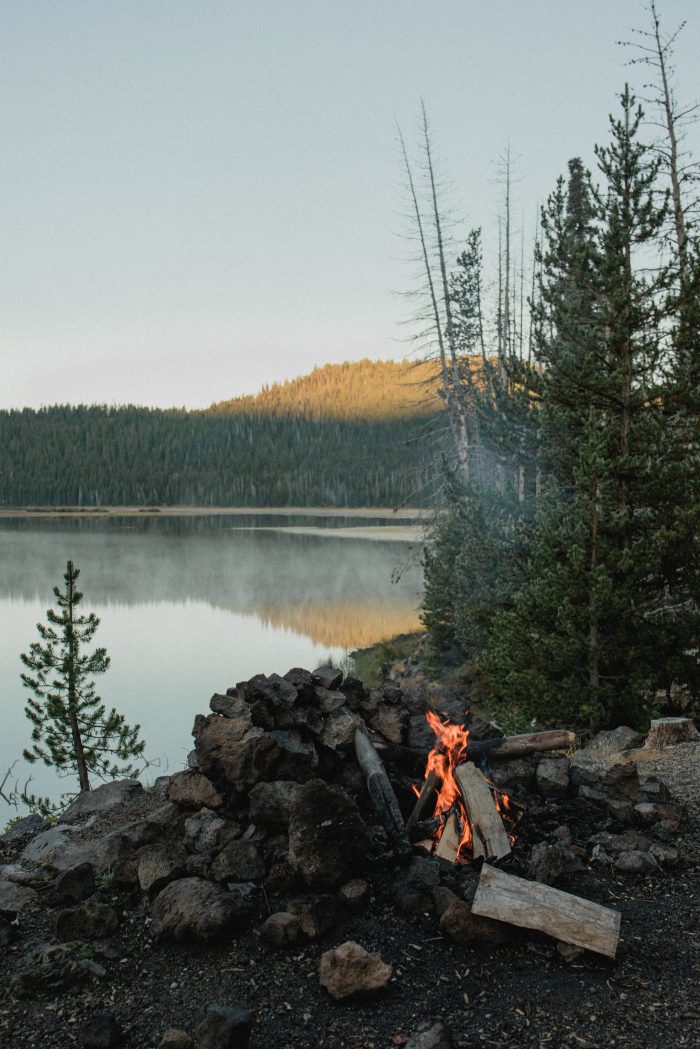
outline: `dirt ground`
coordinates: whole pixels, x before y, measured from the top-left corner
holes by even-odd
[[[323,938],[299,948],[272,951],[261,943],[255,921],[248,932],[219,947],[196,950],[155,945],[150,941],[148,910],[138,900],[106,894],[125,915],[103,978],[85,989],[48,1000],[14,1001],[5,991],[0,1002],[0,1044],[8,1049],[55,1049],[77,1044],[76,1028],[98,1009],[112,1009],[125,1030],[128,1049],[155,1049],[166,1027],[179,1026],[190,1032],[207,1004],[239,1005],[253,1011],[252,1049],[386,1049],[403,1044],[421,1021],[445,1021],[460,1049],[497,1046],[628,1047],[635,1049],[700,1046],[700,866],[633,876],[595,868],[569,876],[563,888],[619,909],[622,914],[621,945],[614,964],[589,953],[576,963],[566,964],[551,941],[535,935],[516,935],[512,943],[496,948],[458,946],[438,935],[434,918],[407,918],[394,905],[394,885],[400,871],[392,864],[373,874],[374,895],[367,913],[346,919]],[[339,1005],[319,987],[318,966],[321,952],[350,938],[395,967],[389,992],[376,1000]],[[655,753],[637,752],[637,760],[667,783],[675,798],[687,804],[691,815],[675,845],[700,858],[700,744],[686,744]],[[51,914],[37,905],[22,922],[19,937],[0,961],[0,978],[4,988],[29,944],[51,937]]]

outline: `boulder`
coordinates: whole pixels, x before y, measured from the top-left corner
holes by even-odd
[[[106,813],[118,807],[126,805],[140,798],[144,792],[141,783],[134,779],[113,780],[93,789],[79,794],[63,811],[58,820],[59,824],[64,823],[87,816]]]
[[[112,1012],[105,1010],[96,1012],[86,1021],[79,1026],[76,1032],[78,1044],[85,1049],[116,1049],[125,1044],[125,1036],[123,1030]]]
[[[93,843],[75,844],[72,840],[70,832],[72,828],[56,826],[39,834],[26,846],[21,855],[21,860],[43,865],[48,865],[60,870],[66,870],[84,863],[94,863],[97,867],[97,853]]]
[[[36,891],[28,886],[22,886],[10,881],[0,881],[0,916],[13,922],[21,910],[37,897]]]
[[[327,747],[334,749],[340,745],[353,742],[357,727],[364,725],[363,720],[356,714],[344,707],[329,714],[326,718],[320,738],[322,743]]]
[[[565,873],[582,869],[582,865],[579,859],[565,844],[559,843],[552,844],[540,843],[532,848],[528,877],[547,885],[553,885]]]
[[[536,780],[538,790],[546,798],[566,797],[569,790],[569,760],[565,757],[557,758],[542,758],[537,765]]]
[[[187,818],[184,825],[184,832],[186,844],[197,853],[209,855],[215,851],[220,842],[220,836],[226,824],[226,820],[204,807],[201,811]]]
[[[63,941],[86,940],[98,939],[110,936],[116,932],[119,926],[119,918],[114,908],[96,899],[92,899],[76,907],[63,910],[57,915],[56,924],[56,933],[58,938]]]
[[[174,1028],[170,1028],[165,1031],[157,1049],[193,1049],[193,1044],[192,1040],[186,1032],[182,1030]]]
[[[514,792],[527,791],[535,787],[537,763],[533,759],[525,757],[520,759],[506,760],[490,759],[489,764],[489,771],[491,780],[495,786]]]
[[[92,863],[83,863],[60,873],[46,898],[48,904],[52,906],[62,906],[83,902],[96,892],[95,869]]]
[[[311,678],[313,684],[331,691],[339,688],[343,680],[343,673],[337,669],[328,665],[324,665],[313,671]]]
[[[611,754],[618,753],[629,750],[641,745],[643,738],[641,734],[627,726],[621,726],[613,730],[605,730],[598,733],[586,746],[586,752],[596,757],[605,757]]]
[[[313,780],[299,789],[289,825],[289,862],[310,888],[319,889],[334,888],[358,872],[365,862],[371,845],[369,832],[354,802],[339,788],[330,786],[321,780]]]
[[[295,944],[298,940],[301,932],[301,924],[299,915],[288,912],[278,912],[269,916],[261,927],[261,938],[268,946],[279,947]]]
[[[310,778],[318,760],[313,744],[302,739],[300,734],[292,730],[275,730],[268,732],[253,724],[249,708],[244,717],[224,718],[214,715],[196,717],[193,731],[201,770],[215,782],[243,793],[260,780],[290,779],[302,782]]]
[[[633,851],[620,852],[615,861],[615,868],[619,871],[627,873],[646,873],[659,870],[659,866],[651,852]]]
[[[152,910],[153,919],[150,929],[151,935],[157,940],[212,942],[234,931],[240,924],[240,908],[235,898],[217,885],[199,878],[191,877],[171,882],[155,899]]]
[[[405,742],[408,720],[408,713],[404,708],[385,702],[379,702],[375,715],[369,721],[370,726],[392,743],[400,745]]]
[[[379,993],[387,988],[393,973],[392,967],[384,963],[378,955],[369,953],[356,942],[348,941],[338,947],[323,953],[321,957],[319,975],[321,986],[336,1000],[343,1000],[361,995]]]
[[[207,1008],[205,1016],[195,1029],[195,1033],[197,1049],[248,1049],[250,1039],[251,1015],[249,1011],[239,1008],[217,1005],[212,1005]]]
[[[512,928],[504,923],[472,914],[469,904],[463,900],[457,899],[446,907],[439,920],[439,931],[450,938],[454,942],[461,945],[482,945],[488,947],[512,942],[514,934]]]
[[[187,856],[184,850],[178,846],[158,843],[144,846],[137,854],[138,865],[137,870],[138,883],[142,891],[154,894],[162,890],[166,884],[179,878],[184,874]]]
[[[39,813],[33,813],[15,821],[12,825],[10,829],[0,836],[0,844],[7,845],[15,844],[27,838],[33,837],[37,834],[45,830],[49,829],[50,825]]]
[[[238,881],[243,882],[254,881],[264,878],[266,872],[265,863],[259,847],[251,841],[234,840],[224,847],[214,859],[211,869],[213,877],[218,881]]]
[[[250,808],[249,812],[251,821],[255,826],[276,827],[284,827],[288,826],[300,786],[295,781],[275,780],[277,781],[260,783],[253,787],[249,795]]]
[[[208,778],[200,772],[195,770],[185,770],[171,776],[168,788],[168,797],[171,802],[184,806],[201,808],[203,806],[212,809],[218,808],[224,802],[222,797]]]
[[[295,901],[289,904],[290,912],[297,914],[299,918],[301,930],[309,939],[317,939],[332,928],[337,922],[337,906],[335,898],[329,895],[323,895],[310,899]]]
[[[214,694],[211,698],[209,705],[212,712],[230,718],[239,717],[246,714],[247,706],[244,699],[236,694],[234,689],[234,695],[228,695]]]

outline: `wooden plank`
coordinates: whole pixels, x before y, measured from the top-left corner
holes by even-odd
[[[459,826],[456,814],[452,812],[449,817],[434,854],[438,858],[454,863],[456,862],[460,836]]]
[[[621,916],[619,912],[537,882],[529,881],[505,873],[484,863],[472,908],[472,913],[522,927],[543,932],[559,940],[614,958],[618,946]]]
[[[358,727],[355,733],[354,741],[357,760],[364,774],[372,803],[384,826],[394,850],[401,854],[408,854],[411,849],[402,814],[395,794],[380,758],[363,727]]]
[[[475,858],[483,857],[488,860],[503,858],[511,853],[510,841],[503,825],[502,818],[496,807],[492,792],[486,779],[473,762],[467,761],[454,769],[454,778],[459,788],[462,799],[466,809],[473,837],[472,850]]]

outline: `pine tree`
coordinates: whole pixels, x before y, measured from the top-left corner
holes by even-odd
[[[41,760],[45,765],[56,768],[60,775],[77,775],[81,792],[91,790],[90,775],[102,779],[136,775],[136,769],[129,759],[142,758],[145,745],[139,738],[140,725],[130,727],[114,708],[108,712],[95,691],[93,676],[106,671],[111,663],[104,647],[85,652],[82,647],[90,643],[99,625],[99,618],[93,613],[84,616],[76,611],[84,595],[75,587],[80,570],[69,560],[64,575],[65,590],[53,587],[58,609],[47,609],[48,624],[38,623],[37,627],[41,640],[31,644],[29,652],[21,655],[21,660],[31,673],[21,673],[23,685],[35,694],[28,701],[24,712],[33,725],[31,748],[24,751],[24,758],[31,763]]]

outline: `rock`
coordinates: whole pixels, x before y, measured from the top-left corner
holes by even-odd
[[[212,863],[212,875],[218,881],[254,881],[264,878],[266,873],[265,863],[259,847],[254,843],[235,839],[222,849]]]
[[[343,673],[335,668],[325,665],[313,671],[311,678],[313,684],[321,687],[330,691],[337,689],[341,685],[343,678]]]
[[[567,964],[573,964],[581,960],[585,953],[583,948],[563,941],[558,941],[556,947],[558,953]]]
[[[544,758],[539,761],[536,773],[536,781],[539,792],[547,798],[565,797],[569,790],[569,760],[565,757],[559,758]]]
[[[655,860],[664,867],[671,869],[680,869],[691,865],[692,861],[690,857],[677,849],[654,841],[650,846],[648,850]]]
[[[0,915],[0,948],[7,948],[14,938],[15,932],[15,927],[5,918]]]
[[[473,915],[469,904],[462,900],[458,899],[444,910],[440,918],[439,925],[440,932],[446,935],[454,942],[461,945],[474,945],[495,946],[513,941],[514,931],[504,923],[487,918]]]
[[[199,878],[190,877],[171,882],[155,899],[152,910],[153,919],[150,931],[155,940],[187,941],[191,939],[203,943],[212,942],[234,931],[241,923],[240,908],[234,897],[217,885]]]
[[[109,936],[116,932],[119,926],[119,918],[114,908],[94,898],[76,907],[60,911],[56,919],[56,933],[59,939],[65,941],[98,939]]]
[[[10,881],[0,881],[0,916],[10,921],[14,921],[22,909],[38,896],[36,891],[28,886],[22,886]]]
[[[338,899],[340,903],[353,913],[358,913],[364,910],[369,903],[370,895],[370,888],[368,882],[362,879],[352,879],[339,887],[338,892]]]
[[[291,781],[278,780],[271,782],[258,783],[250,792],[249,797],[251,822],[257,826],[288,826],[292,810],[295,804],[299,788],[298,783]]]
[[[432,892],[435,912],[439,919],[443,913],[456,903],[460,902],[459,897],[449,888],[437,885],[433,888]]]
[[[582,869],[582,865],[580,861],[568,847],[560,843],[556,844],[539,843],[532,848],[528,877],[544,884],[553,885],[565,873]]]
[[[289,862],[310,888],[321,889],[334,888],[356,873],[366,860],[371,844],[369,832],[354,802],[339,788],[330,786],[320,780],[313,780],[299,789],[289,825]]]
[[[408,727],[408,746],[412,748],[424,750],[426,753],[435,745],[436,739],[434,732],[430,727],[423,714],[414,714],[409,718]]]
[[[187,818],[184,825],[185,840],[187,845],[197,853],[212,854],[220,843],[220,835],[227,822],[224,819],[208,809],[204,807],[201,811]]]
[[[599,788],[604,770],[604,765],[583,750],[577,750],[570,760],[570,779],[573,786],[578,787]]]
[[[244,699],[236,694],[232,695],[215,694],[211,697],[209,705],[213,712],[228,718],[240,717],[246,713],[247,706]]]
[[[124,1033],[114,1014],[110,1011],[98,1011],[78,1028],[76,1032],[78,1044],[86,1049],[117,1049],[124,1044]]]
[[[342,1000],[362,994],[377,993],[386,989],[393,974],[392,967],[384,963],[378,955],[369,953],[356,942],[348,941],[338,947],[323,953],[321,957],[319,974],[321,986],[336,1000]]]
[[[22,998],[55,997],[83,986],[95,978],[104,977],[106,969],[90,959],[75,956],[75,947],[82,948],[82,944],[77,945],[57,945],[50,947],[39,953],[33,961],[23,967],[10,981],[9,990],[11,996]]]
[[[200,772],[196,771],[185,770],[171,776],[168,788],[168,797],[170,801],[183,806],[217,808],[222,804],[223,798],[208,778]]]
[[[315,695],[322,713],[327,715],[345,706],[347,701],[346,694],[342,691],[333,691],[320,687],[315,688]]]
[[[160,891],[166,884],[179,878],[185,873],[185,869],[187,856],[184,850],[178,846],[163,844],[145,845],[138,853],[138,861],[137,874],[139,885],[142,891],[154,894]]]
[[[587,800],[607,804],[609,801],[608,795],[596,788],[583,785],[578,787],[577,793],[577,797]]]
[[[288,912],[278,912],[269,916],[261,927],[261,939],[270,946],[277,947],[287,946],[297,942],[301,932],[301,924],[299,915]]]
[[[168,1028],[165,1032],[158,1046],[158,1049],[193,1049],[193,1044],[192,1040],[186,1032],[182,1030],[174,1028]]]
[[[636,817],[632,801],[621,799],[609,799],[607,803],[608,812],[617,820],[625,825],[632,826],[636,821]]]
[[[650,839],[632,830],[620,835],[610,833],[606,831],[597,833],[589,838],[590,843],[601,848],[604,852],[615,856],[621,853],[637,850],[648,851],[651,844]]]
[[[103,814],[134,801],[144,793],[141,783],[133,779],[111,781],[91,790],[79,794],[63,811],[58,820],[58,824],[67,823],[75,819],[97,814]]]
[[[45,830],[49,829],[50,825],[39,813],[32,813],[29,815],[21,818],[14,823],[10,829],[0,836],[0,844],[6,845],[15,844],[27,838],[32,837]]]
[[[660,802],[664,802],[670,800],[671,795],[665,784],[655,776],[648,776],[639,781],[639,788],[645,800]]]
[[[413,857],[403,877],[396,882],[394,890],[394,897],[397,904],[403,912],[410,915],[417,916],[432,912],[434,906],[433,897],[433,889],[439,884],[440,876],[439,865],[433,860],[426,857]]]
[[[621,758],[613,763],[605,766],[601,780],[602,789],[614,797],[637,800],[639,793],[639,777],[636,763],[629,759]]]
[[[700,739],[700,735],[692,719],[685,717],[669,717],[651,721],[650,729],[646,739],[645,748],[656,749],[685,742],[694,742]]]
[[[326,716],[323,729],[320,737],[323,744],[329,748],[334,749],[343,744],[352,743],[358,726],[364,725],[363,720],[356,714],[344,707]]]
[[[63,871],[57,878],[51,890],[46,897],[46,902],[51,906],[63,906],[82,902],[94,894],[96,890],[95,871],[93,864],[89,863],[83,863]]]
[[[534,788],[536,776],[536,763],[532,759],[524,758],[509,760],[499,760],[494,758],[489,761],[489,769],[491,781],[498,787],[513,791],[527,791]]]
[[[244,793],[256,783],[263,780],[290,779],[301,782],[310,778],[319,759],[312,742],[303,740],[299,732],[292,730],[275,730],[267,732],[253,724],[250,707],[244,717],[224,718],[214,715],[196,717],[193,731],[196,741],[196,747],[202,771],[216,783]]]
[[[39,834],[26,846],[21,855],[21,860],[42,865],[50,865],[59,870],[66,870],[85,862],[96,862],[96,852],[93,844],[74,844],[70,835],[70,829],[66,827],[56,826]]]
[[[299,916],[301,931],[310,939],[317,939],[332,928],[337,922],[337,907],[335,897],[328,895],[324,895],[308,900],[295,901],[289,904],[289,910]]]
[[[613,730],[600,731],[586,746],[586,752],[596,757],[604,757],[610,754],[617,753],[633,749],[642,743],[643,736],[628,726],[621,726]]]
[[[636,818],[643,826],[650,827],[658,821],[665,821],[677,828],[680,823],[680,813],[673,807],[653,802],[642,802],[634,806],[634,810]]]
[[[444,1024],[439,1022],[432,1025],[428,1023],[421,1025],[415,1033],[411,1036],[406,1044],[404,1049],[453,1049],[454,1042],[449,1031]]]
[[[619,871],[627,873],[646,873],[659,870],[659,866],[651,852],[633,851],[620,852],[615,861],[615,868]]]
[[[195,748],[189,751],[187,755],[187,765],[188,769],[199,771],[200,766],[199,763],[199,759]],[[165,786],[165,792],[167,793],[170,777],[168,777],[168,782]]]
[[[197,1049],[248,1049],[250,1037],[251,1015],[249,1011],[243,1009],[217,1005],[212,1005],[207,1008],[206,1017],[196,1026],[195,1033]]]
[[[369,721],[370,727],[377,731],[392,743],[399,745],[403,744],[405,740],[408,721],[408,712],[402,708],[382,701],[378,706],[376,714]]]

